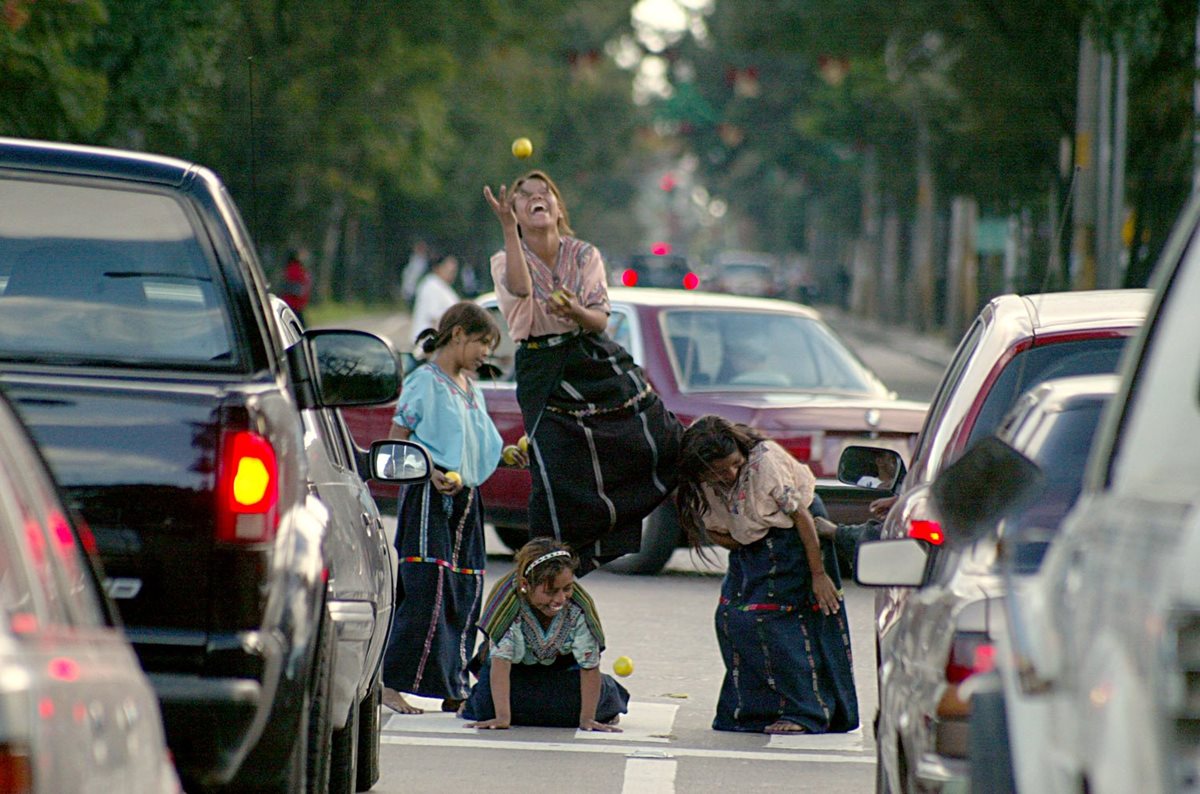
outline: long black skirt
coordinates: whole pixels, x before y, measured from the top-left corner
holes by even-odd
[[[858,727],[859,721],[849,630],[844,602],[836,614],[823,615],[811,590],[811,577],[802,543],[795,528],[778,528],[759,541],[731,551],[715,619],[718,641],[726,669],[713,726],[717,730],[757,732],[780,720],[792,722],[810,733],[846,732]],[[833,544],[822,543],[825,568],[840,590],[841,582]]]
[[[530,536],[552,536],[570,545],[580,559],[580,575],[617,556],[640,550],[642,521],[675,489],[677,460],[683,428],[675,416],[667,410],[629,354],[604,334],[581,333],[550,346],[524,345],[517,351],[517,397],[530,443],[532,488],[529,505]]]
[[[581,707],[580,670],[572,655],[560,655],[553,664],[512,664],[510,676],[511,725],[550,727],[578,727]],[[491,689],[491,664],[484,663],[480,670],[479,679],[473,688],[462,712],[464,719],[479,721],[492,719],[495,715]],[[609,722],[619,714],[628,713],[629,692],[610,675],[601,673],[601,691],[595,719],[603,723]]]
[[[428,697],[463,700],[470,690],[467,668],[475,649],[477,623],[481,607],[486,556],[481,506],[478,489],[465,488],[453,497],[444,496],[428,483],[406,489],[401,499],[396,540],[399,564],[392,628],[383,664],[383,681],[389,688]]]

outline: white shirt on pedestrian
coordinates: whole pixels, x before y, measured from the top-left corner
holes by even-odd
[[[429,273],[419,282],[414,301],[411,319],[411,335],[414,342],[419,334],[427,328],[436,328],[444,312],[460,300],[454,289],[435,273]]]

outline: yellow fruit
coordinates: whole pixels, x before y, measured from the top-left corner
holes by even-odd
[[[561,305],[565,305],[569,302],[565,293],[561,290],[552,291],[550,298],[555,302]]]
[[[514,465],[516,462],[516,453],[518,452],[518,448],[514,445],[506,445],[502,451],[502,461],[508,465]]]
[[[529,441],[527,436],[523,435],[518,441],[517,446],[522,452],[528,452]]]
[[[445,475],[446,479],[456,484],[461,484],[462,480],[461,476],[458,472],[454,471],[448,471]]]
[[[613,670],[616,675],[623,677],[629,676],[633,671],[633,664],[631,659],[627,656],[620,656],[613,662]]]
[[[519,159],[524,159],[530,157],[533,151],[532,141],[525,137],[521,137],[514,140],[512,144],[512,154]]]

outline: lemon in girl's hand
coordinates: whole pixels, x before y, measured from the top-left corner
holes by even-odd
[[[445,473],[445,478],[455,484],[461,484],[462,480],[461,476],[458,472],[454,471],[449,471]]]
[[[515,465],[516,461],[516,455],[518,451],[518,447],[515,445],[506,445],[502,451],[502,461],[507,465]]]
[[[552,301],[564,306],[568,304],[569,300],[563,290],[555,290],[550,296]]]
[[[529,441],[527,436],[523,434],[520,438],[517,443],[517,447],[523,452],[528,452]]]
[[[617,675],[623,677],[629,676],[633,671],[633,664],[631,659],[627,656],[622,655],[615,660],[613,664],[613,672]]]
[[[525,159],[531,156],[533,151],[532,141],[525,137],[519,137],[512,142],[512,154],[519,159]]]

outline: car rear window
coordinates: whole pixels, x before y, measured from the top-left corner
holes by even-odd
[[[665,333],[671,344],[678,383],[687,389],[756,390],[810,390],[864,394],[877,394],[877,384],[854,356],[817,320],[792,314],[731,310],[673,310],[664,313]]]
[[[11,360],[70,359],[87,363],[158,366],[229,366],[232,354],[232,328],[213,264],[182,202],[167,193],[97,184],[60,183],[0,178],[0,357]]]
[[[968,449],[976,440],[994,433],[1005,415],[1024,391],[1036,384],[1049,379],[1077,375],[1112,373],[1116,371],[1126,339],[1122,337],[1110,338],[1077,339],[1036,346],[1016,355],[1008,362],[984,400],[963,449]]]

